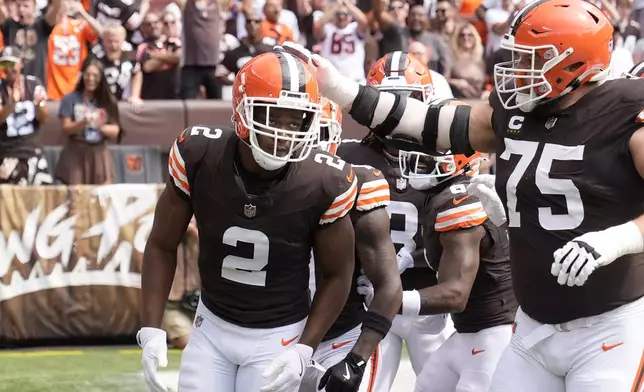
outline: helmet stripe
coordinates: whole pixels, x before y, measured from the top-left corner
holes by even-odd
[[[303,64],[297,59],[288,53],[280,52],[276,54],[279,60],[282,77],[282,89],[286,91],[297,92],[306,92],[306,76]]]
[[[385,63],[385,76],[389,77],[391,76],[404,76],[404,72],[407,58],[407,52],[397,51],[388,54]]]

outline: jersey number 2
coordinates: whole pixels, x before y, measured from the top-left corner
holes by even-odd
[[[538,207],[538,214],[539,223],[545,230],[569,230],[577,228],[584,221],[584,208],[579,190],[571,179],[556,179],[548,177],[554,160],[567,161],[575,160],[579,161],[583,160],[584,146],[568,146],[546,143],[537,164],[534,180],[539,191],[544,195],[564,195],[568,214],[553,214],[551,207]],[[527,169],[535,157],[539,146],[539,142],[505,139],[505,151],[500,155],[500,159],[509,160],[512,155],[520,155],[519,161],[508,179],[506,186],[508,214],[508,227],[521,227],[520,213],[517,209],[517,198],[516,193],[517,187]]]
[[[232,226],[223,233],[222,243],[236,248],[239,242],[243,242],[253,244],[253,257],[249,258],[232,255],[228,255],[223,259],[221,276],[228,280],[248,285],[264,287],[266,283],[267,272],[262,270],[267,266],[269,259],[269,239],[265,234],[259,231],[246,229],[236,226]]]

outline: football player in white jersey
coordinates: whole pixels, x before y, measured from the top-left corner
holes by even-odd
[[[364,35],[368,27],[368,20],[364,13],[350,1],[340,0],[333,6],[319,19],[315,22],[314,33],[317,39],[322,42],[320,54],[331,62],[339,70],[350,79],[360,83],[364,82],[365,78],[364,70],[365,56],[365,47]]]

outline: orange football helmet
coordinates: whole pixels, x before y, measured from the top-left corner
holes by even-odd
[[[319,121],[321,112],[320,97],[317,82],[309,66],[297,58],[285,52],[274,51],[258,55],[246,63],[237,74],[233,86],[233,121],[238,137],[250,146],[256,162],[265,170],[276,170],[282,167],[288,162],[297,162],[306,159],[317,142]]]
[[[408,151],[400,150],[398,158],[401,176],[408,179],[410,186],[418,190],[425,190],[438,185],[450,179],[459,175],[465,174],[469,176],[474,176],[478,174],[482,155],[477,152],[473,155],[469,157],[463,154],[432,156],[416,151]]]
[[[367,78],[367,84],[382,90],[404,95],[428,103],[434,94],[434,87],[429,69],[420,60],[406,52],[396,51],[387,54],[378,60],[370,69]]]
[[[318,147],[334,155],[341,141],[342,126],[342,114],[340,106],[334,102],[329,100],[325,97],[321,97],[322,114],[320,120],[320,131],[318,134]]]
[[[506,109],[518,108],[527,112],[533,110],[535,106],[567,94],[585,83],[603,80],[608,76],[611,54],[613,47],[613,27],[606,15],[592,3],[581,0],[537,0],[524,7],[514,18],[507,33],[501,41],[501,48],[511,51],[513,60],[495,64],[494,71],[496,90],[501,102]]]

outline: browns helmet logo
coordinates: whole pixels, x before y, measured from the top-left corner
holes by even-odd
[[[140,155],[136,154],[128,154],[125,159],[126,161],[126,165],[129,171],[132,172],[140,172],[142,169],[142,159]]]

